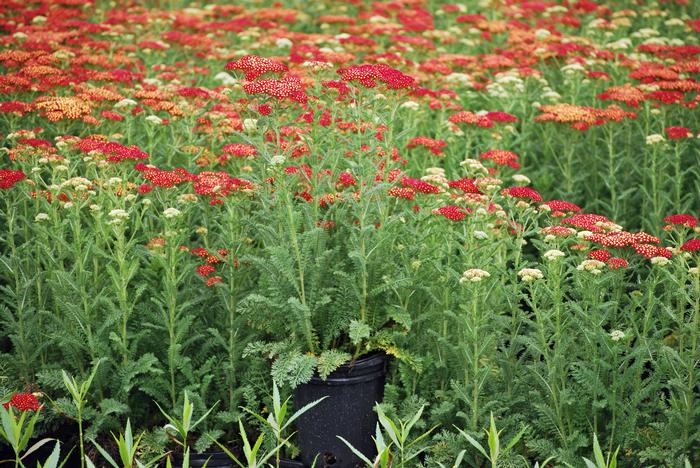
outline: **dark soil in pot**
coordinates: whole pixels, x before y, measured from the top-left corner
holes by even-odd
[[[200,468],[205,466],[208,468],[234,468],[235,462],[228,457],[223,451],[217,451],[213,452],[207,452],[200,454],[190,454],[190,468]],[[182,468],[183,461],[183,457],[180,453],[172,457],[172,464],[173,468]]]

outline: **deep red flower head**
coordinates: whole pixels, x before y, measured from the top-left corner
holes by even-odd
[[[677,214],[675,215],[671,215],[665,218],[664,217],[664,222],[673,225],[681,225],[685,227],[697,227],[699,220],[695,217],[691,215],[687,214]]]
[[[206,285],[208,287],[213,287],[215,284],[219,283],[223,283],[223,281],[221,277],[219,276],[214,276],[216,277],[212,277],[207,280]]]
[[[606,250],[600,249],[596,249],[598,250],[593,250],[589,252],[588,257],[590,259],[598,260],[599,261],[604,262],[608,261],[611,257],[612,256],[610,252]]]
[[[246,80],[253,80],[267,73],[284,73],[288,71],[288,67],[284,64],[268,58],[254,55],[246,55],[235,61],[227,63],[225,67],[226,70],[236,70],[244,72]]]
[[[144,152],[134,145],[126,146],[116,142],[111,142],[87,137],[83,139],[77,144],[77,148],[86,154],[94,151],[105,156],[107,161],[112,162],[120,162],[126,160],[142,160],[148,158],[148,154]]]
[[[40,147],[50,148],[53,146],[51,142],[47,140],[34,138],[22,138],[17,140],[17,144],[27,145],[36,148],[42,148]]]
[[[448,186],[451,188],[456,188],[461,190],[466,193],[480,194],[482,193],[475,184],[475,179],[463,178],[458,180],[452,181],[448,181]]]
[[[695,252],[700,250],[700,239],[691,239],[687,241],[681,246],[681,251],[691,252]]]
[[[205,258],[210,255],[208,251],[208,250],[205,249],[200,247],[198,247],[191,250],[192,254],[200,257]]]
[[[385,64],[357,64],[342,68],[337,70],[343,81],[357,81],[364,86],[368,88],[373,88],[377,86],[377,81],[383,83],[390,89],[398,89],[413,88],[417,81],[412,77],[401,72]]]
[[[204,265],[201,265],[197,267],[195,271],[199,276],[204,277],[208,277],[217,270],[216,269],[216,268],[208,264]]]
[[[289,99],[304,105],[308,101],[308,97],[305,92],[304,87],[299,77],[291,74],[287,74],[279,79],[264,79],[247,83],[243,85],[244,90],[249,94],[266,94],[280,101],[285,99]]]
[[[24,179],[26,176],[22,171],[14,170],[10,170],[0,169],[0,189],[8,189],[15,185],[18,182]]]
[[[606,262],[609,267],[611,270],[615,270],[628,267],[629,265],[627,261],[625,259],[617,257],[611,257],[613,258],[609,258]]]
[[[234,192],[253,188],[252,182],[232,177],[228,173],[222,172],[205,171],[198,174],[194,180],[194,189],[197,194],[205,196],[210,196],[216,198],[219,196],[227,196]]]
[[[441,215],[450,220],[455,221],[462,221],[471,210],[467,208],[463,208],[453,205],[449,205],[433,210],[433,214]]]
[[[531,188],[527,187],[509,187],[511,188],[506,188],[501,191],[502,194],[510,196],[516,198],[528,199],[534,202],[538,202],[542,201],[542,197],[538,192]]]
[[[577,205],[573,203],[565,201],[557,200],[551,200],[542,204],[549,207],[553,212],[572,213],[577,213],[581,211],[581,208]]]
[[[10,406],[22,411],[39,411],[42,407],[37,398],[31,393],[15,393],[11,399],[8,403],[2,404],[7,410]]]
[[[418,179],[415,179],[407,177],[402,177],[400,181],[401,185],[405,187],[409,187],[424,193],[439,193],[440,189],[436,186]]]
[[[348,172],[344,172],[340,174],[338,178],[337,185],[343,187],[348,187],[353,186],[357,184],[356,180],[352,174]]]
[[[487,118],[494,122],[517,122],[518,118],[511,114],[504,112],[497,111],[495,112],[488,112],[486,115]]]
[[[141,184],[138,189],[139,194],[144,195],[150,192],[154,189],[154,186],[147,184],[143,183],[145,184]]]
[[[186,182],[195,180],[195,176],[182,168],[178,168],[171,170],[164,170],[156,168],[147,168],[142,171],[143,177],[156,187],[167,188],[171,188],[175,186]]]
[[[689,128],[683,127],[673,126],[675,127],[669,127],[665,128],[665,132],[669,139],[672,140],[688,138],[692,137],[692,134]]]

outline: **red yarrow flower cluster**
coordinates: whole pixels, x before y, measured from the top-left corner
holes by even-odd
[[[238,191],[248,189],[252,189],[253,186],[251,182],[244,180],[232,177],[228,173],[220,172],[205,171],[197,175],[194,181],[194,189],[197,194],[205,196],[225,196]]]
[[[156,187],[167,188],[171,188],[182,183],[194,181],[197,178],[192,174],[182,168],[178,168],[171,170],[164,170],[157,168],[145,168],[142,172],[143,177]]]
[[[244,72],[246,80],[253,80],[267,73],[284,73],[288,71],[288,67],[284,64],[268,58],[254,55],[246,55],[235,61],[227,63],[225,67],[226,70],[236,70]]]
[[[346,82],[353,81],[357,81],[367,88],[373,88],[377,86],[377,82],[383,83],[390,89],[405,89],[412,88],[416,85],[416,80],[410,76],[385,64],[358,64],[340,68],[336,71],[341,75],[341,80]]]
[[[13,407],[21,411],[39,411],[42,407],[37,398],[34,394],[30,393],[15,393],[9,402],[3,404],[5,409],[9,409],[9,407]]]
[[[590,259],[599,260],[597,261],[605,262],[610,259],[612,255],[609,251],[601,249],[596,249],[598,250],[593,250],[589,252],[588,257]]]
[[[195,271],[199,276],[204,277],[209,277],[212,273],[216,272],[216,268],[208,264],[204,264],[206,265],[201,265],[197,267]]]
[[[221,151],[229,155],[241,158],[248,157],[257,156],[258,154],[257,150],[254,145],[237,143],[235,144],[228,144],[223,147]]]
[[[683,127],[673,126],[675,127],[669,127],[665,128],[665,132],[667,136],[670,140],[673,140],[689,138],[693,136],[689,128]]]
[[[479,158],[484,159],[492,160],[496,165],[503,166],[507,165],[514,169],[519,169],[521,165],[517,162],[519,158],[517,154],[513,152],[505,150],[499,149],[492,149],[481,154]]]
[[[648,259],[655,257],[660,257],[671,258],[673,254],[670,250],[662,247],[650,244],[635,244],[633,247],[637,253],[643,256]]]
[[[457,188],[465,193],[480,194],[482,193],[475,184],[475,179],[466,178],[462,178],[454,181],[448,181],[448,186],[451,188]]]
[[[622,247],[633,246],[637,244],[656,244],[660,243],[660,239],[647,233],[642,232],[632,233],[624,231],[614,231],[612,232],[602,234],[600,233],[587,236],[586,240],[600,244],[606,247],[615,247],[620,248]]]
[[[663,228],[667,230],[671,229],[673,225],[678,225],[689,228],[693,228],[697,226],[699,222],[697,218],[691,215],[687,214],[678,214],[674,215],[671,215],[664,218],[664,222],[668,224]]]
[[[84,138],[77,144],[77,148],[84,153],[90,153],[95,151],[105,156],[107,161],[116,163],[126,160],[143,160],[148,158],[148,154],[144,152],[134,145],[126,146],[116,142],[111,142],[90,138]]]
[[[615,270],[625,268],[627,268],[629,265],[628,261],[622,258],[618,257],[610,257],[606,262],[606,263],[609,267],[611,270]]]
[[[593,232],[602,232],[603,230],[598,224],[610,224],[611,222],[607,217],[595,214],[580,214],[565,218],[561,220],[561,224],[567,224]]]
[[[687,241],[682,245],[680,249],[683,251],[690,252],[695,252],[700,250],[700,239],[692,239]]]
[[[473,113],[469,111],[461,111],[457,113],[450,116],[448,120],[452,123],[456,124],[463,123],[471,125],[475,125],[479,127],[485,128],[489,128],[493,126],[493,120],[485,115],[478,115]]]
[[[562,216],[566,213],[579,213],[582,209],[577,205],[570,202],[559,200],[552,200],[547,202],[542,203],[543,206],[547,206],[551,211],[553,216]]]
[[[410,187],[402,187],[394,186],[389,190],[388,195],[398,198],[401,198],[409,200],[414,200],[416,192],[416,190]]]
[[[462,221],[471,210],[452,205],[441,207],[432,211],[434,214],[441,215],[450,220],[455,221]]]
[[[8,189],[12,187],[17,183],[25,178],[26,176],[24,172],[16,170],[6,170],[2,169],[4,170],[0,170],[0,189]]]
[[[422,146],[426,148],[435,155],[439,155],[443,154],[443,150],[446,146],[446,142],[443,140],[438,140],[427,137],[420,136],[411,139],[407,145],[407,148],[410,149],[414,148],[418,146]]]
[[[440,191],[439,187],[423,181],[419,179],[415,179],[407,177],[402,177],[400,181],[401,185],[412,188],[423,193],[439,193]]]
[[[501,194],[516,198],[525,199],[535,202],[540,202],[543,200],[541,196],[538,192],[531,188],[527,187],[509,187],[511,188],[506,188],[501,191]]]
[[[337,183],[337,186],[346,188],[357,184],[356,180],[352,174],[348,172],[344,172],[339,175]]]
[[[287,99],[297,102],[301,104],[306,104],[308,100],[308,96],[305,92],[304,87],[299,77],[292,74],[287,74],[279,79],[265,79],[249,82],[243,85],[244,90],[249,94],[266,94],[280,101]]]

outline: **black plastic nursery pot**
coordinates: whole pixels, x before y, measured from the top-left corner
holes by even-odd
[[[208,453],[196,454],[190,454],[190,468],[201,468],[206,466],[206,468],[234,468],[234,462],[223,452],[206,452]],[[172,463],[173,468],[182,468],[183,464],[183,456],[181,454],[173,456]]]
[[[343,365],[324,380],[315,375],[310,382],[297,387],[294,396],[295,409],[301,408],[307,404],[327,396],[327,398],[302,415],[297,421],[298,438],[300,449],[300,466],[310,467],[316,458],[315,468],[363,468],[364,464],[338,436],[343,437],[364,455],[370,458],[377,455],[373,438],[377,421],[377,415],[373,409],[375,404],[382,401],[389,358],[385,353],[375,353]]]

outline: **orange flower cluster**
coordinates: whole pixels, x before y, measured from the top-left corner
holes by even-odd
[[[57,97],[50,96],[38,98],[34,103],[35,108],[41,112],[42,116],[46,117],[49,121],[54,122],[69,119],[81,119],[89,123],[89,119],[92,109],[90,103],[78,97]]]
[[[636,113],[625,111],[618,106],[612,105],[604,109],[595,108],[570,104],[556,104],[552,105],[545,105],[540,107],[541,114],[533,120],[540,122],[550,121],[570,124],[571,128],[583,131],[594,125],[602,125],[610,121],[619,122],[626,118],[632,119],[636,119]]]

